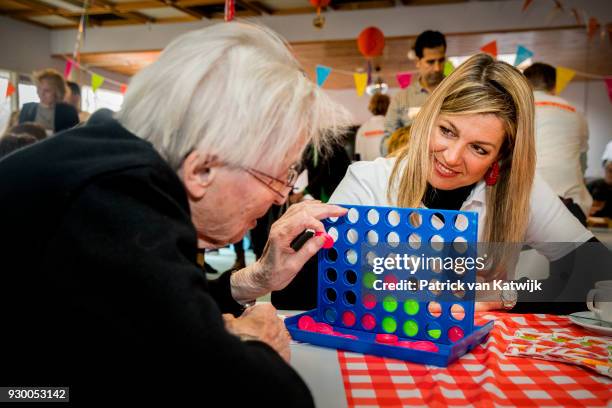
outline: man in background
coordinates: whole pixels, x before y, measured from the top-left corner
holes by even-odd
[[[581,155],[586,153],[588,149],[588,127],[585,118],[569,102],[555,94],[556,80],[556,70],[553,66],[542,63],[534,63],[523,72],[534,90],[535,108],[535,132],[537,161],[536,166],[537,171],[551,187],[555,193],[564,199],[570,199],[579,206],[584,215],[588,214],[592,203],[592,199],[584,183],[583,174],[584,170],[581,164]]]
[[[66,94],[64,101],[69,104],[74,106],[78,113],[80,123],[87,121],[90,115],[88,112],[81,110],[82,106],[82,100],[80,86],[76,83],[72,81],[66,81],[66,84],[69,90]]]
[[[428,97],[444,78],[444,65],[446,61],[446,41],[444,36],[441,32],[426,30],[417,37],[413,48],[416,58],[416,66],[418,74],[407,88],[399,92],[393,97],[385,118],[385,141],[397,129],[410,125],[414,117]],[[383,146],[383,154],[386,155],[386,148]]]

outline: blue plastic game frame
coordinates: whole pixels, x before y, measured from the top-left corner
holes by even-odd
[[[318,300],[316,309],[286,319],[285,323],[293,339],[321,346],[445,367],[486,339],[493,326],[493,321],[481,326],[474,326],[474,291],[462,292],[421,290],[416,292],[380,293],[373,307],[363,302],[364,297],[373,293],[373,288],[369,286],[373,276],[371,257],[391,256],[400,247],[409,249],[413,255],[424,252],[439,256],[475,256],[478,228],[477,213],[472,212],[432,209],[342,205],[350,210],[343,218],[322,220],[325,228],[336,239],[333,248],[321,250],[318,255]],[[395,280],[442,281],[458,277],[455,271],[426,270],[422,268],[411,274],[406,271],[393,271],[373,278],[389,278],[391,274]],[[423,351],[375,342],[377,333],[397,335],[401,341],[429,341],[438,345],[438,352]],[[357,340],[310,331],[300,330],[297,326],[299,319],[305,315],[332,326],[334,330],[344,334],[356,336]],[[475,269],[471,269],[459,277],[466,282],[475,281]],[[362,327],[362,318],[367,314],[374,318],[375,327]],[[464,336],[458,340],[448,338],[451,328],[460,330]],[[355,314],[355,323],[346,325],[343,318],[345,312]],[[462,319],[456,319],[451,307],[463,309]],[[430,303],[437,303],[440,313],[430,313]],[[465,252],[456,251],[455,243],[462,245]],[[396,324],[383,325],[383,321]]]

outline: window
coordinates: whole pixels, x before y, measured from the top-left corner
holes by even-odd
[[[8,127],[10,121],[11,115],[11,101],[12,97],[7,98],[5,97],[9,81],[9,72],[4,71],[0,71],[0,136],[5,132]]]
[[[34,102],[39,102],[40,100],[37,93],[36,86],[32,84],[28,83],[24,83],[20,81],[18,85],[19,99],[19,109],[21,109],[25,103]]]
[[[123,95],[119,92],[103,89],[99,89],[94,93],[92,90],[91,86],[84,86],[81,88],[82,96],[82,110],[92,113],[101,108],[107,108],[115,112],[119,110],[123,101]]]

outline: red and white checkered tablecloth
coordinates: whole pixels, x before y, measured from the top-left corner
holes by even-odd
[[[594,334],[572,324],[567,317],[548,315],[524,315],[486,312],[477,314],[476,322],[482,324],[482,320],[495,320],[495,326],[488,340],[446,368],[437,367],[342,351],[338,351],[338,355],[344,386],[349,407],[378,406],[393,407],[406,406],[413,407],[424,406],[431,407],[454,406],[500,407],[521,406],[555,407],[564,406],[612,407],[612,380],[589,370],[573,365],[521,357],[514,357],[503,355],[516,329],[527,329],[545,332],[559,331],[578,336],[593,336]]]

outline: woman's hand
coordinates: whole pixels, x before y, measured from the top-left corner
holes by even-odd
[[[261,259],[248,267],[234,273],[231,278],[232,296],[239,302],[253,300],[271,291],[281,290],[287,286],[308,260],[320,250],[326,240],[323,236],[310,238],[297,252],[290,247],[291,242],[306,229],[311,229],[317,232],[325,232],[323,224],[320,220],[330,217],[339,217],[345,215],[348,210],[342,207],[326,204],[313,200],[292,205],[284,215],[272,225],[267,243],[264,249]]]
[[[244,340],[257,340],[267,344],[279,353],[279,354],[286,362],[290,362],[290,350],[289,346],[291,338],[287,330],[283,321],[276,314],[276,309],[270,304],[257,304],[246,309],[240,317],[236,318],[230,314],[224,314],[225,327],[228,331]]]

